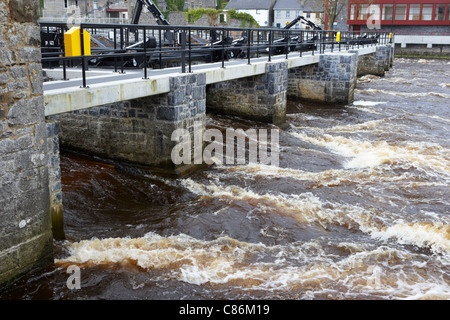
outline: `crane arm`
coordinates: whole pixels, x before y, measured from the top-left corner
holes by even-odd
[[[313,28],[313,30],[322,30],[322,29],[312,22],[308,20],[301,16],[301,20],[303,20],[302,23],[307,25]]]
[[[133,17],[131,23],[134,24],[138,24],[142,10],[144,6],[151,12],[155,19],[158,25],[170,25],[170,24],[163,14],[159,9],[154,3],[152,0],[136,0],[136,5],[134,9]]]
[[[297,17],[283,28],[284,29],[289,29],[291,28],[296,24],[302,19],[304,19],[304,17],[303,16],[299,16]]]

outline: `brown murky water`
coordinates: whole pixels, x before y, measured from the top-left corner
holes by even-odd
[[[280,168],[259,165],[215,166],[186,178],[173,180],[151,176],[134,176],[103,164],[72,156],[62,156],[66,241],[55,243],[55,267],[22,280],[0,297],[4,299],[367,299],[450,299],[450,63],[446,61],[397,59],[385,78],[366,76],[359,80],[353,105],[342,108],[327,108],[290,102],[288,120],[291,128],[280,132]],[[207,126],[217,128],[268,128],[272,127],[228,117],[209,116]],[[81,267],[81,289],[72,291],[66,287],[67,269],[71,264]]]

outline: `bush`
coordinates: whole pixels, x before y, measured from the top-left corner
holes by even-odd
[[[207,9],[202,8],[200,9],[191,10],[185,13],[188,23],[194,23],[198,20],[204,15],[207,14],[209,17],[209,21],[211,25],[211,22],[217,20],[219,14],[223,12],[223,10]],[[241,27],[246,27],[248,22],[248,27],[256,26],[259,27],[259,26],[255,19],[250,14],[244,13],[239,13],[234,10],[227,11],[229,19],[234,19],[241,20]]]

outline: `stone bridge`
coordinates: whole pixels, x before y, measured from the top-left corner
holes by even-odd
[[[0,138],[0,288],[35,268],[53,264],[52,240],[65,237],[62,228],[62,196],[59,160],[59,144],[86,153],[175,174],[187,173],[193,168],[174,166],[170,156],[174,143],[170,137],[175,129],[204,130],[207,111],[232,115],[282,126],[285,122],[287,97],[319,101],[336,105],[352,104],[357,76],[370,73],[382,76],[393,63],[393,48],[389,45],[376,45],[355,50],[298,55],[276,56],[269,63],[266,58],[252,59],[251,64],[243,60],[229,61],[224,69],[215,64],[194,66],[192,73],[182,74],[172,69],[149,71],[148,79],[142,79],[142,75],[131,73],[111,76],[98,73],[92,78],[88,78],[89,88],[79,88],[79,80],[42,83],[42,74],[38,20],[39,16],[37,0],[34,6],[24,6],[21,0],[0,0]],[[200,128],[193,123],[203,123]]]
[[[370,74],[382,76],[391,64],[392,52],[390,46],[371,46],[353,50],[306,54],[291,53],[287,60],[285,55],[273,57],[270,63],[267,58],[252,59],[249,65],[246,59],[229,61],[224,69],[220,63],[193,66],[193,73],[179,73],[177,68],[149,71],[149,79],[142,79],[142,72],[127,71],[127,75],[100,76],[94,72],[88,88],[79,87],[81,80],[74,75],[74,80],[68,81],[48,82],[44,84],[44,99],[47,122],[56,121],[59,125],[59,137],[63,146],[84,153],[126,162],[171,174],[181,175],[192,170],[189,166],[175,166],[171,160],[171,152],[175,144],[171,139],[172,132],[178,129],[186,129],[194,134],[196,130],[204,130],[206,112],[234,115],[242,118],[281,126],[285,123],[287,97],[317,101],[337,105],[352,104],[357,75]],[[199,122],[204,124],[200,127],[193,125]]]

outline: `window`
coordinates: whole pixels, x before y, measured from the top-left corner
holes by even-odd
[[[433,20],[445,20],[445,4],[437,4],[436,6],[435,19]]]
[[[447,10],[447,20],[450,20],[450,5],[448,5]]]
[[[397,6],[396,4],[395,15],[395,20],[406,20],[406,9],[407,5],[405,4],[398,4]]]
[[[281,19],[281,12],[282,11],[278,10],[276,12],[276,17],[277,19]]]
[[[368,5],[364,4],[359,4],[358,7],[358,13],[357,20],[367,20],[368,16]]]
[[[93,8],[94,10],[98,10],[98,0],[94,0],[93,3]]]
[[[384,6],[383,4],[382,20],[392,20],[393,16],[393,5],[389,4],[385,4]]]
[[[296,13],[296,17],[300,16],[301,15],[301,11],[297,10]]]
[[[420,4],[411,4],[409,10],[409,20],[420,20]]]
[[[426,20],[427,21],[432,20],[432,16],[433,6],[432,4],[424,4],[422,8],[422,20]]]
[[[286,18],[289,19],[290,19],[290,12],[288,9],[286,12]]]
[[[256,14],[259,14],[257,15],[261,14],[260,10],[256,10]]]
[[[308,11],[308,13],[306,13],[306,17],[309,18],[311,17],[311,15]]]

